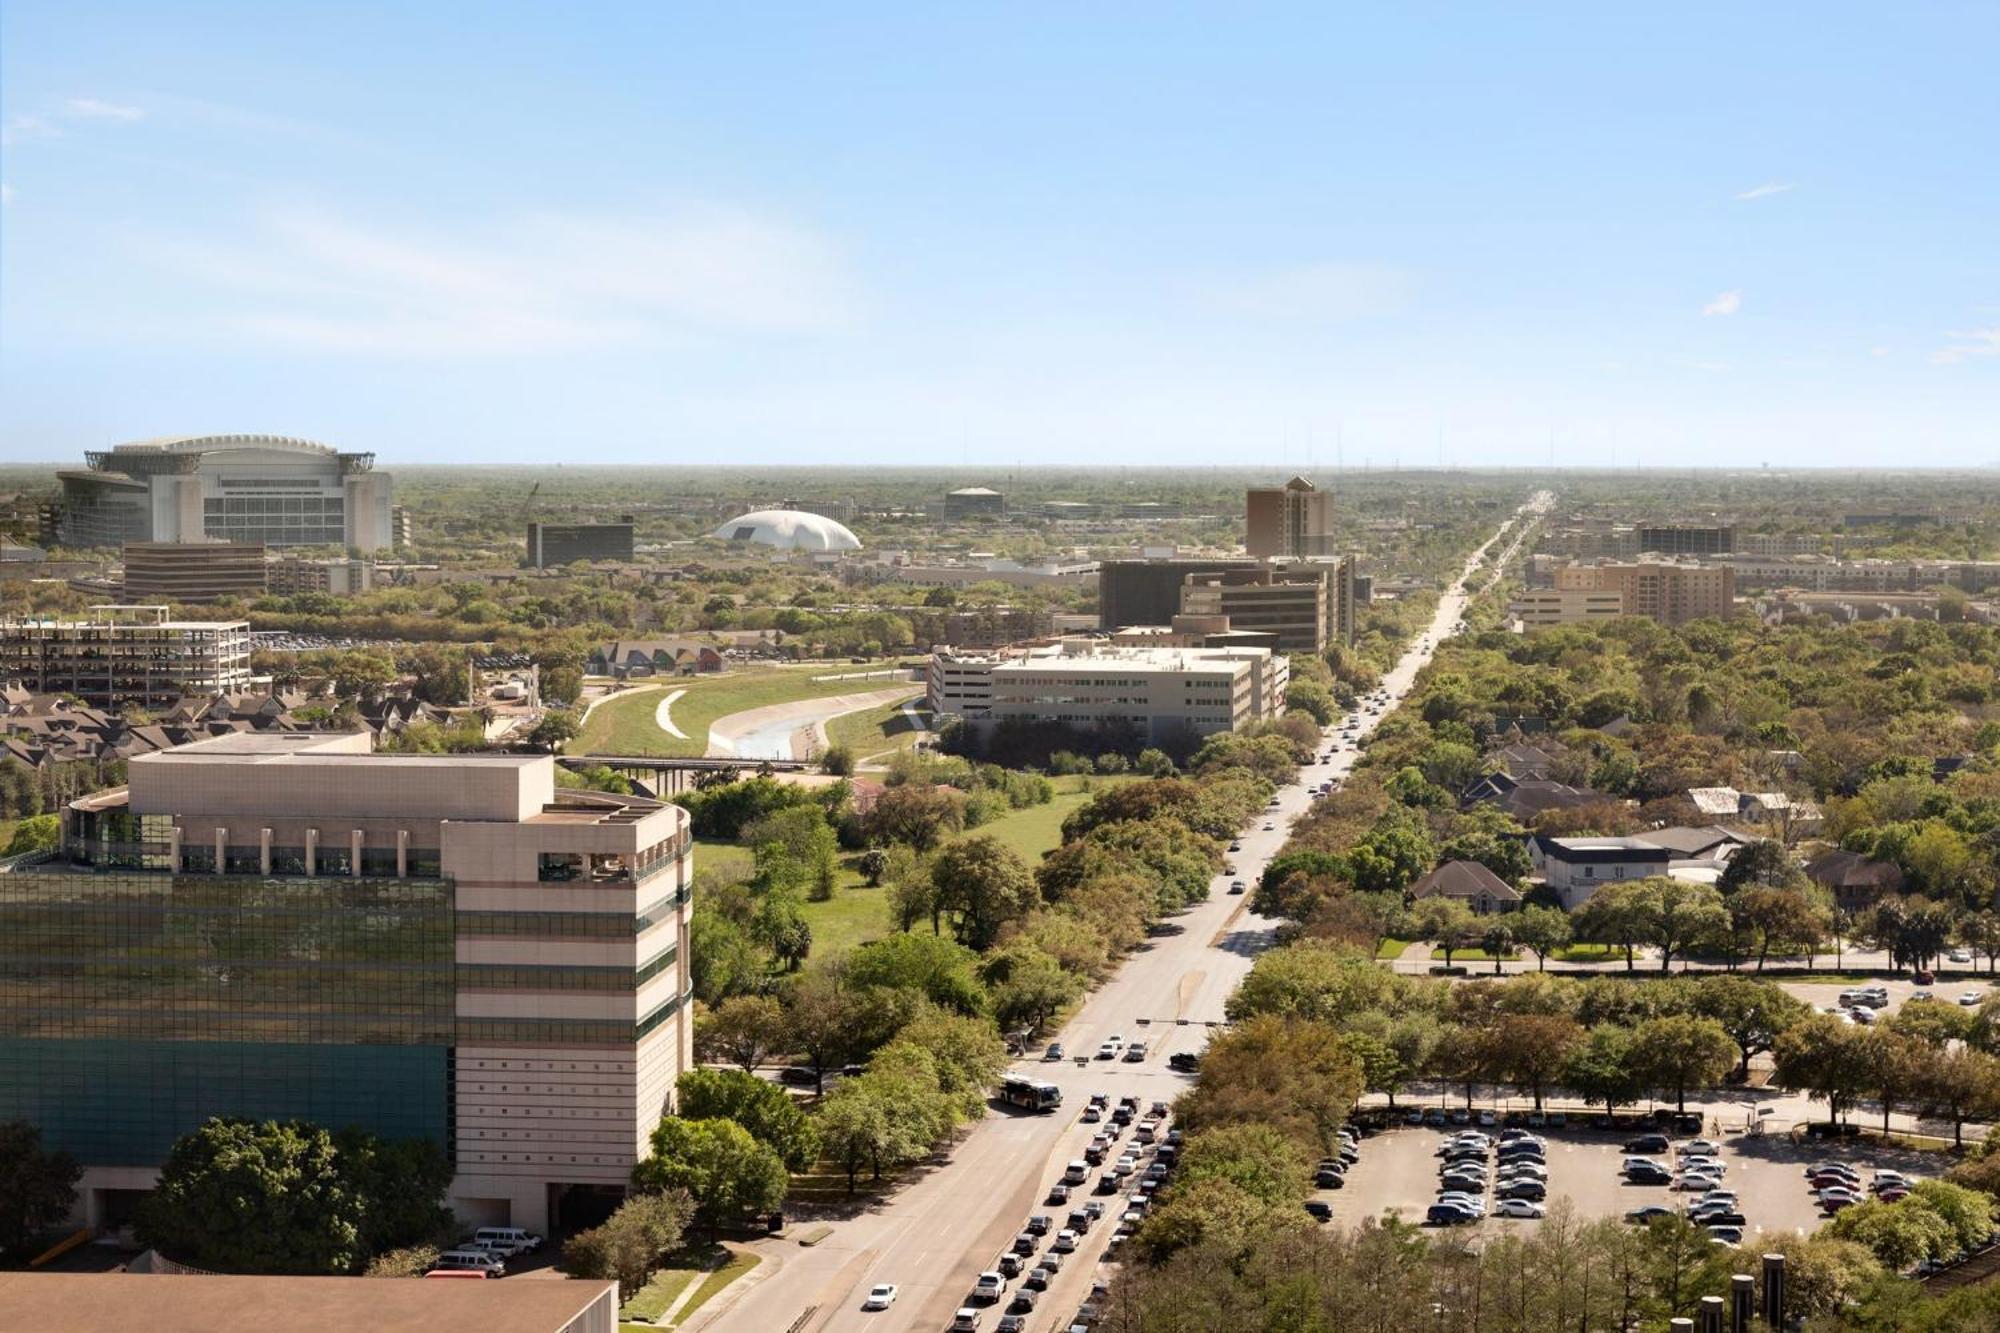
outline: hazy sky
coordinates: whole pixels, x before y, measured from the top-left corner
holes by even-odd
[[[64,459],[117,440],[191,431],[296,433],[400,462],[1212,463],[1487,463],[1986,464],[2000,456],[2000,4],[1845,4],[1611,5],[1035,5],[327,3],[10,0],[0,10],[0,460]]]

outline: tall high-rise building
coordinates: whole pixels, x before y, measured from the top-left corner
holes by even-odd
[[[1317,489],[1311,481],[1295,476],[1281,487],[1248,489],[1247,495],[1246,551],[1253,557],[1284,557],[1299,558],[1329,556],[1336,553],[1333,525],[1333,493]]]
[[[343,546],[369,552],[393,545],[391,477],[373,470],[373,454],[343,452],[309,441],[269,435],[183,436],[135,443],[86,454],[87,468],[59,472],[63,495],[53,521],[59,542],[70,547],[110,546],[130,542],[187,542],[211,539],[276,546]]]
[[[24,1118],[83,1165],[84,1222],[115,1225],[132,1192],[149,1188],[173,1141],[214,1115],[301,1119],[438,1142],[454,1161],[449,1203],[464,1224],[545,1227],[597,1220],[622,1193],[692,1059],[687,934],[692,866],[687,814],[653,800],[557,788],[551,756],[372,754],[369,733],[237,734],[132,759],[127,785],[70,802],[54,859],[0,868],[0,933],[11,961],[0,973],[0,1121]]]

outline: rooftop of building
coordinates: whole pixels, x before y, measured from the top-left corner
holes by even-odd
[[[89,606],[91,618],[83,619],[67,617],[28,617],[8,618],[1,623],[14,628],[105,628],[109,627],[208,630],[234,628],[249,629],[246,620],[216,620],[202,621],[169,619],[171,608],[165,605],[107,604]]]
[[[329,1329],[367,1329],[374,1333],[451,1333],[455,1330],[477,1330],[481,1333],[557,1333],[602,1298],[609,1283],[598,1281],[435,1281],[354,1277],[0,1273],[0,1309],[9,1327],[46,1333],[86,1333],[127,1326],[157,1333],[254,1333],[306,1323]]]

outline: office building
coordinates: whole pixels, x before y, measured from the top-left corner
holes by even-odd
[[[1735,550],[1735,530],[1732,526],[1667,525],[1640,525],[1637,530],[1637,545],[1640,552],[1677,556],[1711,556],[1728,554]]]
[[[1702,618],[1726,618],[1734,612],[1735,574],[1729,565],[1706,566],[1683,562],[1641,561],[1633,563],[1572,564],[1555,570],[1555,590],[1573,592],[1617,592],[1622,598],[1623,614],[1643,616],[1671,626]]]
[[[944,517],[947,522],[975,518],[999,518],[1005,515],[1005,502],[1002,493],[984,487],[967,487],[948,492],[944,498]]]
[[[527,564],[534,568],[555,568],[579,561],[631,561],[634,554],[634,522],[628,517],[616,523],[570,524],[529,523],[527,529]]]
[[[1600,591],[1592,589],[1524,589],[1516,594],[1508,603],[1509,614],[1525,628],[1598,622],[1617,618],[1625,614],[1623,594],[1617,591]]]
[[[1333,496],[1302,477],[1294,477],[1281,487],[1250,489],[1247,494],[1246,550],[1250,556],[1303,558],[1331,556],[1337,552],[1333,524]]]
[[[285,557],[271,562],[268,573],[270,592],[288,595],[317,592],[337,596],[345,596],[367,591],[374,587],[375,565],[370,561],[358,559],[311,559],[296,557]]]
[[[132,759],[128,785],[69,803],[54,860],[0,871],[0,932],[14,961],[0,975],[0,1121],[23,1117],[87,1168],[80,1188],[88,1225],[118,1225],[176,1139],[214,1115],[289,1118],[439,1142],[456,1167],[447,1200],[463,1224],[546,1228],[600,1215],[622,1192],[692,1057],[686,934],[691,876],[688,816],[675,805],[557,787],[551,756],[373,754],[368,733],[227,736]]]
[[[246,621],[181,621],[169,619],[169,608],[161,605],[98,605],[90,608],[91,619],[29,618],[0,621],[0,679],[15,681],[35,693],[71,693],[91,705],[113,709],[132,703],[149,709],[167,706],[184,696],[242,692],[249,684],[250,629]]]
[[[397,551],[402,551],[413,545],[413,519],[409,509],[400,505],[391,506],[390,522],[391,526],[392,548]]]
[[[1746,555],[1763,557],[1813,555],[1820,551],[1826,539],[1816,532],[1784,532],[1770,533],[1748,532],[1737,534],[1735,551]]]
[[[1134,648],[1075,637],[1002,654],[976,656],[934,653],[928,677],[929,703],[936,714],[959,716],[973,722],[1056,722],[1080,728],[1128,725],[1144,743],[1155,744],[1238,729],[1252,722],[1282,715],[1290,665],[1282,655],[1263,648]]]
[[[51,518],[61,544],[70,547],[114,546],[127,542],[185,542],[209,539],[279,546],[330,545],[370,551],[392,546],[391,477],[373,470],[373,454],[343,452],[309,441],[269,435],[177,436],[86,453],[86,469],[59,472],[63,496]]]
[[[1190,575],[1183,586],[1179,612],[1187,616],[1226,616],[1230,629],[1272,633],[1281,652],[1321,652],[1334,637],[1338,624],[1339,576],[1344,564],[1324,563],[1266,565],[1250,569]]]
[[[1182,587],[1188,576],[1257,569],[1259,562],[1238,556],[1155,560],[1106,560],[1098,565],[1099,610],[1098,627],[1108,631],[1131,626],[1164,625],[1181,612]]]
[[[123,599],[129,603],[160,601],[199,603],[229,598],[256,598],[268,589],[265,549],[261,543],[197,542],[128,542],[123,545]]]

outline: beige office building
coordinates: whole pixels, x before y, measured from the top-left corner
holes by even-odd
[[[128,602],[170,601],[184,603],[210,602],[226,598],[256,598],[268,589],[265,548],[262,543],[198,542],[136,542],[123,545],[123,598]]]
[[[1246,496],[1246,551],[1251,557],[1322,557],[1336,554],[1333,518],[1333,494],[1319,489],[1309,480],[1296,476],[1280,487],[1250,489]]]
[[[1343,566],[1332,562],[1283,564],[1191,575],[1183,585],[1180,610],[1185,616],[1226,617],[1230,629],[1274,634],[1281,652],[1321,652],[1337,633],[1340,599],[1336,587]]]
[[[1624,601],[1622,593],[1585,590],[1524,589],[1509,602],[1509,614],[1525,628],[1531,628],[1593,622],[1618,618],[1624,614]]]
[[[171,619],[167,605],[106,605],[91,606],[89,619],[39,618],[0,621],[0,679],[17,681],[34,692],[74,694],[91,705],[115,709],[129,703],[151,708],[167,706],[183,696],[242,692],[249,684],[250,632],[246,621],[183,621]]]
[[[658,801],[557,788],[550,756],[374,754],[364,733],[231,736],[132,759],[128,785],[71,803],[57,860],[0,873],[0,930],[25,963],[0,978],[0,1120],[25,1116],[85,1165],[85,1221],[115,1223],[120,1193],[148,1188],[171,1143],[213,1114],[298,1119],[439,1141],[455,1160],[449,1203],[464,1223],[545,1227],[597,1217],[624,1189],[692,1056],[686,935],[692,873],[688,815]]]
[[[1282,715],[1290,667],[1285,657],[1264,648],[1123,647],[1092,639],[1070,638],[1009,653],[981,656],[934,654],[931,676],[933,711],[997,723],[1011,719],[1059,723],[1084,728],[1127,723],[1150,744],[1188,733],[1200,736],[1239,729],[1252,722]]]
[[[1643,561],[1632,563],[1572,564],[1555,570],[1555,589],[1560,592],[1617,592],[1622,598],[1624,614],[1643,616],[1671,626],[1702,618],[1726,618],[1734,612],[1735,572],[1727,565],[1707,566],[1683,562]]]

